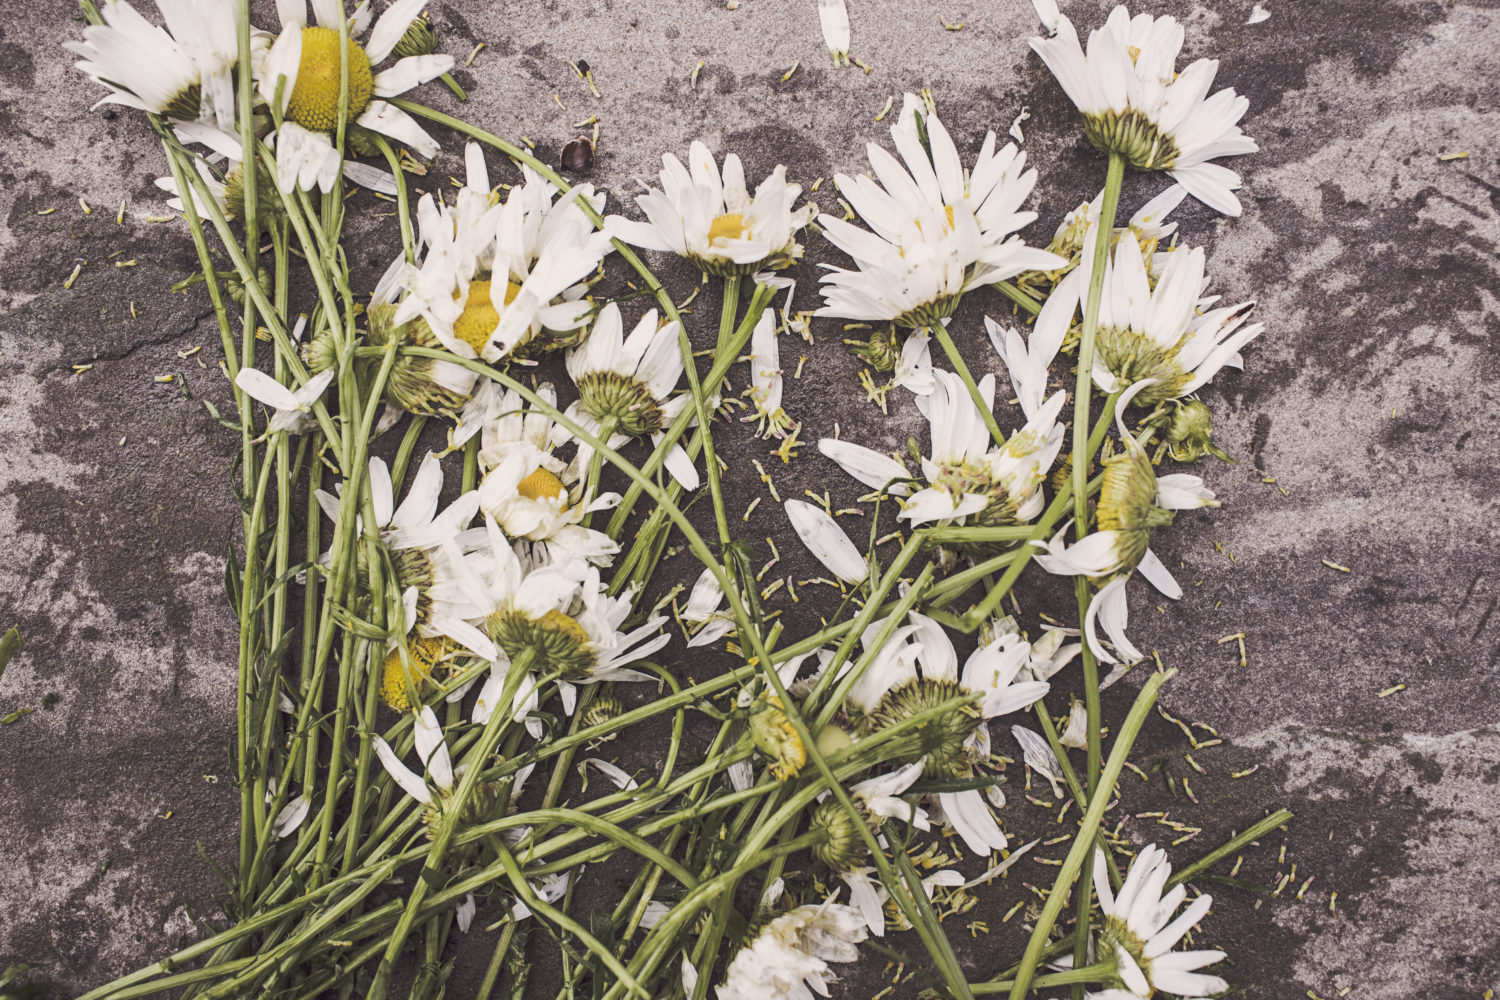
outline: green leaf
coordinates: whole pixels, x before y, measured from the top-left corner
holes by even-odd
[[[17,627],[12,627],[4,633],[3,637],[0,637],[0,678],[2,678],[7,665],[12,656],[21,651],[24,647],[22,638]]]

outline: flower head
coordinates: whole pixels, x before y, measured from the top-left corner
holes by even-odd
[[[859,955],[856,944],[867,939],[867,925],[859,910],[830,900],[821,904],[800,906],[771,920],[736,954],[727,971],[725,982],[717,988],[717,1000],[802,1000],[810,996],[809,989],[826,996],[828,983],[833,977],[829,962],[857,962]]]
[[[409,115],[382,99],[403,93],[452,69],[453,56],[434,54],[403,57],[378,73],[375,68],[390,56],[428,0],[396,0],[371,27],[371,8],[362,4],[350,18],[345,50],[340,53],[338,21],[343,15],[341,1],[313,0],[316,26],[308,27],[303,0],[278,0],[282,30],[256,68],[260,94],[282,120],[274,138],[280,187],[287,193],[297,188],[330,191],[341,163],[330,136],[339,129],[340,98],[347,65],[346,118],[351,146],[361,146],[362,128],[406,144],[423,157],[435,156],[438,144]],[[363,44],[355,39],[369,30]]]
[[[1118,662],[1096,639],[1096,622],[1102,622],[1114,643],[1132,662],[1142,656],[1124,635],[1129,617],[1124,590],[1125,581],[1136,569],[1167,597],[1176,600],[1184,593],[1169,571],[1149,549],[1151,528],[1171,524],[1175,511],[1218,505],[1213,493],[1198,476],[1183,474],[1158,476],[1143,448],[1124,427],[1123,412],[1135,395],[1150,384],[1143,381],[1120,395],[1115,421],[1125,450],[1107,459],[1096,512],[1098,530],[1069,545],[1065,541],[1066,527],[1047,543],[1033,542],[1046,551],[1034,558],[1045,571],[1059,575],[1085,575],[1103,585],[1090,605],[1083,629],[1091,650],[1104,662]]]
[[[1136,169],[1167,171],[1195,197],[1224,214],[1238,216],[1242,207],[1232,192],[1241,186],[1238,174],[1209,160],[1258,151],[1258,146],[1237,125],[1248,108],[1248,100],[1228,88],[1207,96],[1218,68],[1218,60],[1200,59],[1178,73],[1174,67],[1184,39],[1184,28],[1172,17],[1131,16],[1124,6],[1114,7],[1102,28],[1092,31],[1085,51],[1071,22],[1049,2],[1043,19],[1053,37],[1031,39],[1031,44],[1084,116],[1085,135],[1100,150],[1120,154]]]
[[[1132,997],[1149,998],[1158,990],[1188,998],[1212,997],[1228,989],[1227,981],[1195,971],[1224,959],[1226,953],[1216,950],[1170,951],[1209,910],[1213,897],[1200,895],[1175,920],[1172,916],[1187,896],[1183,884],[1163,892],[1172,870],[1164,851],[1150,844],[1135,858],[1117,896],[1111,891],[1102,854],[1096,850],[1094,882],[1105,922],[1100,941],[1101,951],[1112,952],[1118,964],[1118,974]]]
[[[1012,234],[1035,219],[1035,213],[1018,211],[1036,182],[1036,171],[1024,169],[1025,157],[1012,143],[997,151],[995,133],[989,132],[971,171],[963,168],[954,142],[935,113],[923,113],[919,99],[907,93],[899,120],[890,131],[902,161],[873,143],[867,149],[877,179],[836,175],[837,187],[872,232],[825,213],[818,220],[831,242],[855,259],[856,270],[835,269],[823,277],[826,304],[816,314],[866,321],[891,321],[910,328],[928,326],[952,314],[965,290],[1031,270],[1052,270],[1066,263],[1051,253],[1029,247]]]
[[[921,458],[922,473],[928,485],[912,493],[907,470],[898,460],[850,442],[832,439],[819,440],[819,449],[863,484],[904,497],[899,517],[915,526],[932,523],[1004,526],[1027,522],[1038,515],[1043,507],[1042,483],[1063,443],[1063,428],[1057,419],[1067,394],[1058,391],[1001,447],[996,447],[978,409],[957,374],[932,369],[933,392],[918,398],[918,406],[926,413],[930,428],[930,454]],[[979,382],[980,395],[993,407],[994,377],[988,374]]]
[[[658,442],[664,429],[691,403],[691,396],[675,391],[685,367],[679,344],[680,325],[675,321],[659,325],[657,311],[649,309],[626,338],[618,305],[611,302],[600,310],[588,339],[567,356],[567,370],[577,386],[580,398],[568,408],[567,416],[597,433],[607,421],[613,431],[609,446],[613,448],[633,437],[649,435]],[[699,486],[698,472],[681,444],[674,445],[665,461],[667,470],[689,491]]]
[[[120,104],[181,121],[213,122],[223,130],[234,128],[235,106],[233,72],[238,55],[235,4],[229,0],[156,0],[166,24],[165,29],[152,24],[124,0],[117,0],[99,7],[104,24],[85,27],[82,42],[68,42],[66,47],[83,58],[76,65],[111,92],[98,102]]]
[[[1029,658],[1030,646],[1015,633],[1008,633],[977,649],[964,663],[961,674],[957,654],[945,631],[934,619],[911,612],[908,625],[896,630],[876,653],[873,661],[850,690],[849,702],[862,712],[861,729],[871,734],[931,712],[956,698],[968,698],[970,703],[935,716],[897,742],[901,759],[919,763],[927,776],[937,778],[971,778],[977,773],[977,766],[990,754],[987,720],[1022,709],[1044,696],[1050,687],[1046,682],[1018,679]],[[955,828],[970,849],[982,854],[1007,846],[1007,840],[977,788],[954,792],[940,792],[936,797],[941,816]],[[861,637],[869,650],[886,622],[874,622]]]
[[[606,200],[585,183],[554,202],[555,188],[529,168],[523,168],[523,183],[512,188],[503,203],[493,191],[482,151],[476,143],[466,146],[466,181],[450,207],[425,194],[417,205],[423,257],[418,265],[394,264],[394,281],[404,292],[395,320],[400,323],[420,316],[444,345],[461,356],[494,361],[506,356],[543,351],[576,343],[594,306],[585,298],[586,280],[610,250],[609,238],[596,230],[581,205],[601,210]]]
[[[725,158],[722,173],[711,151],[700,141],[691,144],[688,167],[671,154],[663,155],[662,190],[652,190],[636,199],[649,221],[637,222],[614,216],[608,220],[608,231],[628,243],[648,249],[673,252],[688,259],[706,273],[715,275],[750,274],[760,270],[787,268],[803,255],[794,235],[814,217],[816,205],[794,206],[803,189],[785,178],[785,167],[778,165],[750,197],[739,157],[731,153]]]
[[[483,475],[478,487],[481,509],[495,520],[509,537],[546,541],[566,529],[579,524],[585,512],[581,468],[577,457],[565,464],[554,452],[572,438],[543,411],[525,406],[518,392],[493,393],[483,426],[479,462]],[[618,494],[607,494],[587,505],[588,509],[603,509],[618,501]],[[556,405],[556,394],[551,384],[543,384],[535,390],[546,403]],[[611,550],[618,547],[605,538]]]
[[[1151,407],[1187,396],[1202,387],[1225,365],[1235,362],[1241,348],[1263,332],[1264,324],[1243,325],[1255,302],[1246,302],[1199,312],[1214,299],[1200,299],[1205,285],[1205,257],[1202,248],[1181,248],[1155,255],[1159,270],[1153,282],[1136,239],[1118,240],[1106,264],[1093,377],[1103,390],[1112,392],[1147,379],[1151,383],[1133,397],[1137,405]],[[1081,271],[1088,274],[1087,261]]]

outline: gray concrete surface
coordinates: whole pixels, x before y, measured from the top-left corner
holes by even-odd
[[[1190,203],[1181,214],[1183,237],[1208,246],[1216,291],[1256,299],[1269,331],[1248,350],[1245,374],[1221,377],[1209,393],[1218,440],[1240,463],[1206,467],[1223,509],[1184,517],[1159,548],[1190,590],[1162,615],[1136,594],[1137,640],[1183,671],[1162,700],[1171,715],[1215,726],[1225,742],[1194,751],[1175,727],[1157,719],[1137,759],[1191,780],[1199,803],[1173,797],[1162,778],[1126,779],[1126,811],[1165,811],[1205,832],[1173,851],[1182,861],[1283,803],[1299,814],[1290,828],[1247,854],[1239,877],[1271,886],[1298,867],[1278,897],[1220,886],[1202,938],[1230,951],[1230,976],[1243,997],[1476,998],[1500,981],[1494,922],[1500,871],[1500,734],[1495,727],[1500,588],[1494,567],[1497,251],[1500,234],[1500,33],[1492,3],[1271,0],[1271,20],[1245,27],[1250,4],[1163,2],[1140,6],[1187,22],[1187,54],[1221,57],[1220,82],[1250,96],[1246,127],[1264,151],[1243,159],[1245,217],[1226,221]],[[223,552],[237,530],[228,478],[235,444],[198,401],[226,399],[206,297],[167,288],[196,265],[182,225],[146,221],[165,209],[151,183],[164,161],[134,114],[88,111],[97,94],[60,47],[80,26],[65,0],[3,1],[0,24],[0,627],[18,623],[28,645],[0,682],[0,712],[40,707],[0,731],[0,958],[37,961],[66,994],[132,969],[196,933],[193,920],[213,918],[215,882],[195,845],[224,860],[235,836],[235,792],[223,775],[233,728],[234,626],[221,589]],[[462,113],[501,134],[530,136],[549,157],[589,114],[604,125],[597,182],[622,193],[694,138],[743,155],[753,178],[781,160],[800,182],[865,167],[863,142],[886,138],[874,117],[889,96],[925,85],[966,150],[1029,106],[1026,149],[1042,172],[1036,240],[1103,178],[1058,87],[1024,45],[1034,20],[1024,0],[849,0],[855,51],[872,73],[829,67],[812,0],[555,2],[433,4],[446,52],[488,45],[459,76],[474,97]],[[821,324],[805,378],[788,384],[786,405],[809,439],[858,424],[866,444],[893,446],[920,425],[905,399],[884,423],[859,396],[835,324]],[[1010,960],[1023,939],[1000,915],[1054,870],[1028,863],[984,903],[990,935],[954,930],[965,965],[982,974]],[[847,502],[861,492],[812,452],[775,474],[783,494],[828,488]],[[973,299],[954,324],[973,364],[989,365],[979,317],[997,301]],[[760,493],[750,461],[764,444],[731,446],[731,503]],[[1052,821],[1017,793],[1005,825],[1019,837]],[[882,986],[875,957],[843,993],[867,998]],[[1141,817],[1124,828],[1139,843],[1177,834]],[[593,100],[565,63],[584,57],[603,93]],[[787,533],[764,502],[746,534]],[[1129,178],[1127,207],[1160,189],[1160,178]],[[1080,27],[1102,20],[1106,4],[1068,3]],[[1129,678],[1106,699],[1117,720],[1133,686]],[[1244,631],[1248,664],[1217,638]],[[434,179],[459,171],[451,137]],[[424,95],[445,109],[456,102],[434,85]],[[809,261],[834,256],[814,237]],[[466,943],[483,962],[491,938]]]

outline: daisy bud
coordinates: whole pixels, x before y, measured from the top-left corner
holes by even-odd
[[[392,51],[397,58],[432,54],[437,49],[437,38],[429,14],[424,12],[412,20],[405,32]]]
[[[594,699],[590,706],[584,713],[580,722],[580,727],[585,729],[605,724],[617,718],[626,711],[624,703],[617,697],[612,694],[602,694]],[[619,733],[613,732],[593,740],[594,744],[607,742],[615,739]]]
[[[843,872],[859,867],[868,855],[868,850],[859,832],[857,822],[838,802],[831,799],[818,806],[809,819],[809,831],[819,834],[822,838],[813,846],[812,851],[817,858],[835,871]]]
[[[1208,407],[1200,400],[1192,399],[1177,407],[1171,416],[1166,428],[1166,442],[1172,459],[1179,462],[1193,462],[1209,454],[1229,462],[1228,455],[1211,443],[1212,415]]]
[[[849,346],[853,354],[882,374],[894,371],[901,354],[902,344],[893,324],[870,335],[869,339],[865,341],[846,339],[845,344]]]

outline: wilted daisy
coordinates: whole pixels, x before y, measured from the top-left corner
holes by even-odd
[[[576,685],[610,681],[638,681],[649,676],[623,668],[626,664],[651,655],[669,642],[670,636],[658,633],[667,616],[655,616],[627,634],[619,629],[631,611],[631,596],[609,597],[596,569],[579,559],[539,566],[523,558],[504,536],[492,518],[486,517],[487,546],[460,560],[454,571],[460,594],[433,626],[492,663],[505,664],[526,652],[530,657],[528,671],[538,677],[556,679],[568,715],[576,704]],[[504,669],[494,671],[480,696],[491,709],[504,679]],[[450,554],[456,554],[456,543],[449,542]]]
[[[727,969],[725,982],[716,988],[718,1000],[807,1000],[811,991],[827,996],[829,982],[836,978],[829,966],[830,962],[848,963],[859,960],[857,944],[867,939],[867,924],[857,909],[830,900],[821,904],[800,906],[770,921],[737,953]]]
[[[376,523],[374,527],[390,557],[396,575],[393,582],[402,596],[406,629],[426,625],[448,577],[450,561],[442,546],[459,538],[474,517],[479,505],[478,495],[472,491],[456,498],[447,508],[439,512],[439,500],[444,478],[439,456],[430,453],[422,460],[401,504],[396,506],[392,480],[386,463],[376,455],[368,460],[368,481]],[[343,484],[337,484],[333,492],[318,490],[315,495],[322,511],[336,524],[339,520],[339,510],[343,494]],[[357,520],[361,530],[366,528],[361,515]],[[361,570],[366,570],[360,550]]]
[[[235,4],[230,0],[155,0],[167,27],[153,25],[124,0],[116,0],[98,7],[104,24],[84,27],[83,42],[67,42],[64,46],[83,58],[75,65],[112,92],[96,104],[116,103],[181,121],[215,122],[222,129],[234,129],[235,103],[233,73],[238,54]]]
[[[691,144],[688,167],[670,153],[663,156],[662,188],[636,198],[649,222],[639,222],[612,215],[607,221],[608,232],[628,243],[647,249],[673,252],[688,259],[706,273],[723,276],[750,274],[760,270],[786,268],[802,256],[803,249],[794,236],[811,221],[817,207],[810,203],[794,208],[802,187],[785,179],[785,166],[778,165],[750,197],[739,157],[730,153],[725,159],[722,173],[713,155],[701,141]]]
[[[596,212],[604,207],[605,197],[584,183],[554,201],[556,189],[528,167],[522,167],[523,183],[512,188],[502,203],[493,191],[481,148],[471,141],[466,147],[466,181],[450,207],[425,194],[417,203],[422,259],[417,266],[400,265],[399,282],[406,292],[396,316],[398,323],[421,317],[444,345],[459,355],[492,361],[517,353],[531,353],[575,344],[592,310],[585,281],[611,249],[608,236],[598,231],[580,205],[587,204]]]
[[[915,761],[889,773],[858,782],[849,789],[849,796],[867,827],[877,835],[885,819],[899,819],[919,830],[931,829],[926,811],[899,796],[922,776],[924,768],[922,761]],[[822,802],[809,819],[809,829],[824,836],[812,849],[817,857],[836,871],[845,872],[855,869],[868,856],[868,849],[852,818],[837,800],[830,798]]]
[[[834,269],[822,278],[826,303],[816,314],[865,321],[893,321],[904,327],[926,327],[953,313],[964,291],[1030,270],[1052,270],[1066,263],[1051,253],[1026,246],[1014,233],[1035,219],[1035,213],[1018,211],[1036,182],[1036,170],[1024,170],[1025,156],[1012,143],[997,152],[995,133],[989,132],[971,171],[964,171],[956,146],[936,114],[924,114],[919,99],[907,93],[899,119],[891,132],[902,162],[872,142],[867,149],[876,177],[835,175],[836,186],[873,233],[827,213],[817,219],[831,242],[855,259],[857,270]],[[923,146],[923,129],[932,155]]]
[[[1242,207],[1232,192],[1240,187],[1240,175],[1209,160],[1258,151],[1258,145],[1237,126],[1249,103],[1229,88],[1207,96],[1218,68],[1218,60],[1198,59],[1179,74],[1174,67],[1184,39],[1184,28],[1172,17],[1131,16],[1124,6],[1114,7],[1102,28],[1092,31],[1085,51],[1070,20],[1056,13],[1056,0],[1036,3],[1053,38],[1032,38],[1031,43],[1083,116],[1086,136],[1101,151],[1117,153],[1136,169],[1168,171],[1191,195],[1224,214],[1238,217]]]
[[[407,767],[383,738],[374,736],[373,744],[377,757],[387,772],[402,790],[424,807],[423,818],[428,838],[432,837],[453,805],[451,799],[462,769],[455,770],[440,725],[432,708],[423,705],[413,718],[413,734],[416,752],[424,767],[425,778]],[[465,824],[486,821],[497,808],[499,787],[493,783],[478,782],[464,804],[458,821]]]
[[[863,731],[873,733],[910,719],[957,697],[971,697],[970,704],[936,717],[910,736],[905,756],[920,762],[929,778],[971,778],[990,751],[987,720],[1022,709],[1044,696],[1050,687],[1046,682],[1017,680],[1018,674],[1029,658],[1029,645],[1016,634],[1006,634],[979,648],[966,661],[960,675],[957,653],[942,627],[934,620],[912,612],[909,626],[893,635],[887,646],[910,645],[915,655],[888,655],[883,649],[850,692],[850,701],[865,713],[860,723]],[[938,793],[937,800],[942,813],[972,851],[982,854],[1005,847],[1007,843],[982,795],[976,788],[963,791]],[[885,622],[875,622],[862,637],[868,648]]]
[[[579,399],[568,408],[567,415],[597,434],[606,425],[612,432],[608,445],[614,449],[630,438],[649,435],[655,443],[660,440],[661,433],[691,401],[690,395],[674,392],[685,368],[678,341],[680,327],[675,321],[659,326],[656,310],[649,310],[626,338],[618,306],[613,301],[600,310],[588,339],[567,355],[567,369],[579,391]],[[685,449],[674,444],[665,461],[666,468],[685,489],[697,489],[700,477]]]
[[[1172,870],[1164,851],[1150,844],[1133,861],[1117,896],[1111,889],[1102,852],[1096,850],[1093,881],[1105,922],[1099,938],[1100,951],[1115,957],[1118,975],[1131,997],[1148,998],[1160,991],[1187,998],[1213,997],[1228,990],[1228,983],[1221,978],[1195,971],[1225,959],[1225,953],[1218,950],[1170,951],[1209,910],[1213,897],[1200,894],[1175,920],[1172,916],[1187,896],[1183,884],[1163,892]]]
[[[1104,461],[1103,481],[1096,510],[1097,530],[1069,546],[1065,541],[1066,528],[1042,547],[1047,551],[1034,557],[1045,571],[1059,575],[1086,575],[1103,586],[1090,603],[1083,629],[1091,650],[1102,662],[1118,662],[1097,640],[1096,623],[1102,623],[1113,644],[1132,662],[1143,655],[1127,638],[1128,610],[1124,586],[1135,569],[1171,600],[1182,597],[1182,589],[1149,547],[1151,529],[1172,523],[1174,511],[1216,505],[1213,492],[1196,476],[1181,473],[1158,477],[1148,455],[1125,428],[1122,416],[1132,397],[1148,385],[1140,382],[1121,395],[1116,414],[1117,427],[1125,449]]]
[[[1132,398],[1138,406],[1153,407],[1183,398],[1205,385],[1222,367],[1236,359],[1241,348],[1264,331],[1263,324],[1243,325],[1254,303],[1246,302],[1199,312],[1205,281],[1205,255],[1202,248],[1183,248],[1155,255],[1161,269],[1153,283],[1137,240],[1118,240],[1106,264],[1093,371],[1094,380],[1108,393],[1149,380],[1149,384]],[[1087,261],[1081,269],[1086,276],[1090,268]]]
[[[377,73],[373,68],[388,58],[428,0],[396,0],[377,21],[362,45],[354,39],[370,28],[371,8],[363,3],[349,20],[346,56],[341,57],[337,21],[343,15],[342,0],[313,0],[317,26],[308,27],[303,0],[279,0],[277,6],[283,28],[257,70],[260,95],[282,119],[274,139],[279,182],[283,191],[317,188],[329,192],[341,164],[331,136],[338,128],[343,63],[347,63],[347,92],[348,138],[352,148],[371,145],[361,140],[360,128],[376,132],[406,144],[422,157],[436,156],[438,145],[413,118],[381,98],[399,95],[452,69],[453,56],[432,54],[403,57]]]
[[[907,468],[896,459],[848,441],[822,438],[818,449],[863,484],[879,489],[893,483],[891,493],[904,497],[899,517],[917,526],[934,522],[995,526],[1012,525],[1032,520],[1043,508],[1042,482],[1063,443],[1063,426],[1056,420],[1067,394],[1059,391],[1042,405],[1023,428],[1012,435],[1002,447],[994,447],[990,433],[961,379],[956,374],[934,369],[932,394],[919,398],[919,407],[925,408],[930,426],[931,454],[922,458],[922,472],[929,485],[912,493]],[[992,409],[995,379],[987,374],[979,384],[980,393]]]
[[[526,407],[519,393],[509,390],[492,398],[490,416],[484,422],[478,459],[483,475],[478,487],[480,506],[510,538],[551,539],[567,526],[577,525],[586,511],[579,459],[564,463],[554,452],[572,437],[541,410]],[[618,494],[605,494],[588,505],[590,509],[604,509],[618,501]],[[550,405],[556,406],[556,392],[550,384],[542,384],[535,392]]]

